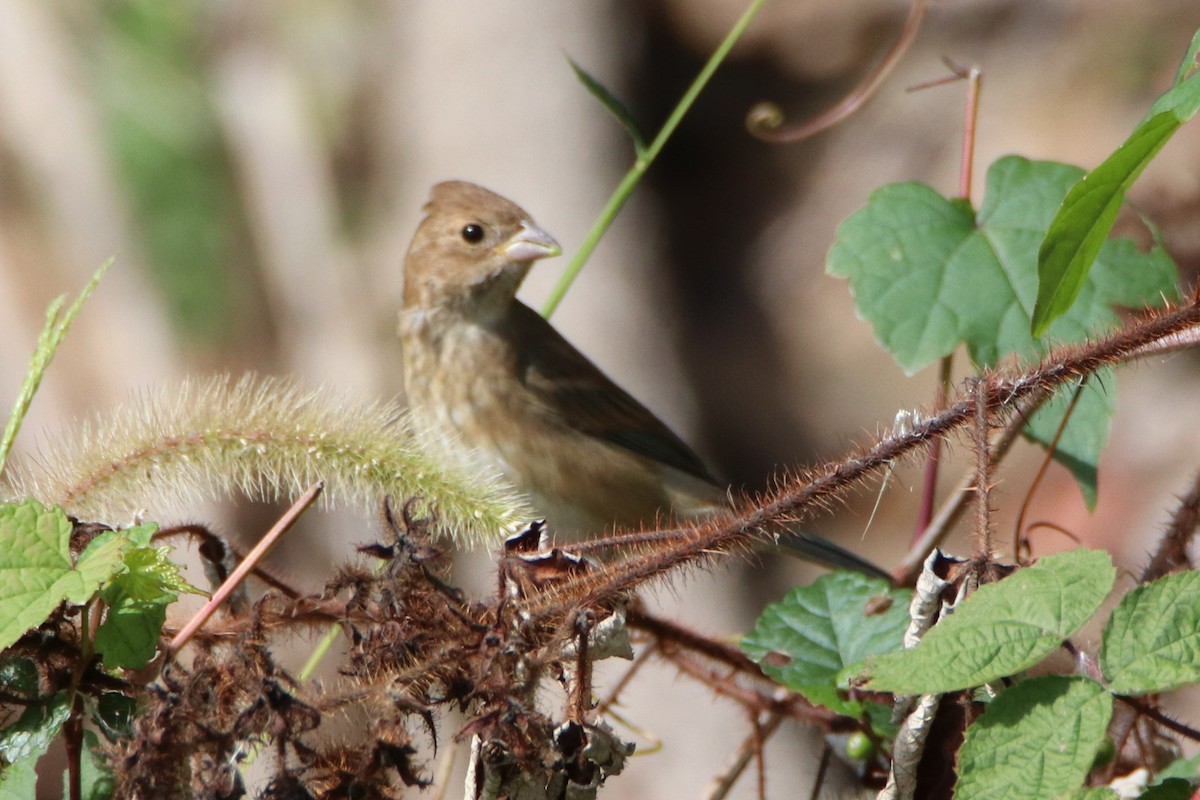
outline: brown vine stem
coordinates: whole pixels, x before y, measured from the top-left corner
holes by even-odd
[[[828,462],[789,478],[763,501],[734,512],[675,529],[613,536],[603,542],[616,553],[621,546],[629,547],[628,556],[594,571],[567,579],[550,590],[523,602],[525,613],[561,618],[576,606],[612,598],[686,566],[709,563],[717,555],[739,552],[785,524],[805,519],[827,509],[866,478],[886,468],[893,462],[926,447],[934,438],[943,437],[971,423],[976,413],[976,399],[963,397],[944,410],[918,420],[909,431],[884,437],[850,452],[839,461]],[[981,376],[984,408],[989,413],[1027,412],[1029,406],[1060,387],[1105,367],[1120,364],[1159,340],[1200,325],[1200,295],[1194,292],[1184,305],[1147,314],[1106,337],[1053,350],[1041,362],[1017,374],[990,372]]]
[[[83,701],[83,695],[76,692],[72,701],[71,713],[63,726],[64,739],[68,766],[68,793],[70,800],[82,800],[82,773],[83,719],[86,712]]]
[[[583,724],[591,707],[592,681],[592,661],[589,654],[589,635],[593,628],[594,620],[590,611],[580,610],[576,615],[573,628],[577,651],[575,669],[575,679],[570,691],[569,706],[569,720]]]
[[[1160,355],[1166,355],[1183,351],[1200,345],[1200,330],[1192,329],[1178,332],[1164,337],[1141,348],[1133,355],[1138,358],[1145,358]]]
[[[1023,535],[1024,521],[1033,499],[1051,464],[1059,442],[1071,418],[1086,385],[1086,380],[1076,387],[1051,440],[1047,445],[1041,462],[1021,505],[1014,526],[1012,550],[1014,557],[1020,560],[1026,549],[1022,546],[1028,542]]]
[[[760,677],[762,673],[757,664],[735,646],[724,642],[718,641],[691,630],[673,621],[648,613],[642,608],[630,608],[627,612],[627,624],[632,628],[641,630],[651,634],[662,644],[669,644],[696,652],[712,660],[726,665],[738,671]]]
[[[1180,501],[1157,550],[1141,576],[1140,583],[1146,583],[1167,574],[1178,567],[1191,568],[1187,549],[1200,523],[1200,474],[1197,475],[1190,490]]]
[[[941,464],[942,442],[939,438],[930,443],[923,481],[921,501],[913,537],[913,543],[920,541],[922,536],[933,520],[937,491],[937,481]],[[953,358],[951,354],[940,359],[939,378],[933,407],[935,411],[944,408],[950,393],[950,387]]]
[[[813,119],[790,128],[784,128],[785,118],[778,105],[771,102],[762,102],[755,105],[747,115],[746,126],[749,132],[756,137],[775,144],[782,144],[799,142],[839,123],[861,109],[876,92],[910,48],[918,33],[928,8],[926,0],[912,0],[905,21],[898,38],[877,66],[842,100]]]
[[[1195,742],[1200,742],[1200,731],[1184,723],[1178,721],[1168,716],[1153,706],[1143,701],[1139,698],[1117,695],[1117,699],[1136,710],[1140,714],[1145,716],[1175,733]]]
[[[172,658],[207,621],[258,564],[279,538],[291,528],[299,518],[318,498],[324,487],[324,482],[320,481],[308,489],[280,518],[222,584],[212,597],[176,635],[169,644],[164,654],[165,658]]]
[[[983,562],[991,559],[992,552],[990,492],[993,461],[989,445],[989,415],[983,381],[974,381],[975,408],[974,447],[976,456],[974,493],[976,511],[974,556],[977,561]]]
[[[822,752],[809,800],[818,800],[820,792],[824,784],[826,775],[833,756],[833,751],[831,746],[827,744],[823,748]]]
[[[976,139],[976,126],[980,101],[981,73],[978,67],[964,69],[943,58],[943,60],[952,73],[950,80],[967,80],[967,88],[959,176],[958,197],[969,203],[973,186],[973,162]],[[937,438],[930,444],[923,484],[921,502],[913,539],[917,542],[932,520],[937,491],[937,482],[941,460],[942,440]],[[939,378],[934,404],[934,411],[942,410],[949,394],[954,354],[950,353],[940,359]]]
[[[666,647],[659,652],[665,659],[683,674],[708,687],[714,695],[727,698],[753,713],[775,711],[789,717],[828,729],[844,718],[829,709],[813,705],[797,693],[789,692],[778,693],[778,687],[772,684],[770,693],[740,683],[726,671],[714,668],[711,664],[692,657],[682,652],[670,652]]]
[[[158,541],[175,537],[186,537],[200,542],[198,549],[200,557],[206,561],[210,570],[219,571],[224,569],[226,563],[241,562],[244,556],[226,540],[201,523],[185,523],[160,529],[153,536],[153,540]],[[297,598],[301,595],[298,590],[260,567],[256,567],[251,574],[271,588],[293,599]],[[227,576],[220,576],[221,581]]]
[[[969,201],[973,185],[973,162],[981,85],[981,71],[976,65],[964,71],[951,65],[954,70],[966,80],[968,84],[964,125],[964,134],[960,165],[959,197]]]
[[[728,767],[713,780],[706,796],[707,800],[724,800],[754,757],[761,759],[762,745],[778,728],[785,718],[783,714],[776,712],[769,712],[764,721],[755,723],[755,730],[745,738],[731,758]]]
[[[960,519],[970,499],[974,480],[972,471],[968,470],[940,508],[919,539],[912,546],[900,564],[893,571],[893,580],[899,585],[906,585],[913,581],[930,549],[940,543]],[[1029,398],[1018,406],[1005,428],[995,439],[991,447],[995,461],[1000,461],[1016,441],[1028,420],[1051,395],[1047,392]],[[1131,351],[1124,360],[1140,359],[1176,353],[1200,345],[1200,329],[1192,328],[1167,334]]]

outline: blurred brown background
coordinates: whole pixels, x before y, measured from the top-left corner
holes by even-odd
[[[17,449],[33,450],[39,435],[106,409],[138,389],[197,373],[259,371],[382,397],[402,393],[394,329],[403,254],[430,184],[451,177],[479,182],[520,202],[572,253],[633,156],[624,132],[572,77],[567,54],[625,99],[650,137],[742,9],[742,0],[487,3],[456,0],[346,3],[117,0],[87,4],[7,0],[0,4],[0,398],[14,397],[49,299],[78,289],[109,255],[117,259],[49,372]],[[774,99],[796,120],[812,116],[851,88],[895,36],[907,8],[898,0],[773,0],[700,99],[554,319],[571,340],[675,427],[735,486],[762,489],[776,468],[828,458],[932,397],[933,370],[906,379],[858,321],[845,284],[823,275],[823,260],[837,225],[883,183],[917,179],[952,194],[957,183],[963,89],[959,84],[908,94],[904,88],[946,75],[941,56],[983,69],[975,200],[988,164],[1007,152],[1094,166],[1125,137],[1172,76],[1200,17],[1195,0],[944,0],[934,3],[917,44],[869,107],[843,125],[797,146],[771,146],[746,135],[743,116],[755,101]],[[1055,470],[1030,518],[1053,519],[1136,570],[1200,460],[1197,357],[1186,354],[1122,372],[1120,409],[1101,474],[1100,507],[1090,516],[1069,480]],[[636,796],[695,796],[749,729],[718,703],[682,684],[671,686],[669,722],[646,722],[669,742],[664,753],[638,761],[617,793]],[[1131,197],[1157,223],[1189,282],[1200,264],[1200,139],[1196,122],[1184,128],[1139,181]],[[874,491],[866,491],[823,529],[891,564],[910,536],[920,474],[910,467],[895,474],[864,542]],[[373,532],[372,519],[312,522],[303,565],[279,560],[280,570],[316,585],[323,575],[304,568],[340,560]],[[758,596],[684,614],[708,631],[733,633],[796,575],[768,564],[755,580]],[[1000,472],[1000,530],[1006,539],[1038,454],[1027,450]],[[671,734],[683,705],[725,721],[726,736]],[[210,512],[236,539],[249,542],[271,511]],[[522,296],[537,307],[566,260],[539,265]],[[782,766],[798,743],[784,736],[767,767]],[[689,607],[687,589],[662,601]]]

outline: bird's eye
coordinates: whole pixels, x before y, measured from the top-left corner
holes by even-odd
[[[485,235],[484,227],[476,223],[469,223],[462,228],[461,233],[463,240],[471,244],[476,244],[482,241]]]

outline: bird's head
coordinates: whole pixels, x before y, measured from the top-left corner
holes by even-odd
[[[426,215],[418,228],[406,259],[404,301],[405,307],[426,309],[451,308],[471,314],[504,313],[534,260],[561,254],[561,248],[553,238],[534,223],[526,212],[514,203],[482,187],[463,181],[437,183],[425,208]]]

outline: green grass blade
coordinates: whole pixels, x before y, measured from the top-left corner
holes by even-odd
[[[542,308],[542,315],[547,318],[552,315],[604,234],[610,226],[640,180],[719,66],[765,4],[766,0],[752,0],[749,6],[714,52],[679,102],[652,142],[636,160],[607,203]]]
[[[78,313],[112,263],[111,257],[96,271],[91,279],[71,305],[62,313],[65,296],[61,296],[52,301],[47,310],[46,321],[39,336],[38,344],[31,358],[29,367],[0,442],[0,473],[2,473],[8,456],[35,394],[57,350]]]

